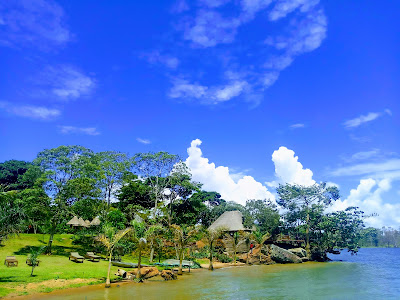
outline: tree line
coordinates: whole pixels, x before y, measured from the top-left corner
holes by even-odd
[[[32,162],[10,160],[0,164],[0,239],[5,240],[9,234],[21,232],[44,233],[50,235],[46,251],[51,254],[54,234],[74,231],[66,223],[75,215],[89,220],[99,216],[102,225],[98,227],[96,233],[112,250],[117,232],[127,234],[126,228],[135,233],[130,240],[137,247],[141,247],[141,239],[145,239],[152,257],[158,251],[163,251],[161,240],[172,240],[183,245],[192,239],[199,238],[198,228],[202,226],[204,232],[225,211],[238,210],[242,212],[244,227],[253,229],[253,241],[264,241],[266,236],[270,239],[276,239],[281,235],[290,235],[291,238],[304,240],[307,254],[313,260],[327,260],[327,253],[337,249],[347,249],[352,252],[357,252],[360,246],[364,214],[357,207],[350,207],[343,211],[327,213],[327,208],[340,197],[338,188],[321,183],[308,187],[290,184],[280,185],[277,189],[277,205],[268,199],[247,199],[246,205],[224,200],[218,192],[202,190],[202,184],[193,180],[189,169],[178,156],[167,152],[129,154],[114,151],[96,152],[81,146],[61,146],[57,148],[42,150]],[[212,245],[215,241],[215,232],[207,232],[204,237]],[[117,242],[123,246],[125,240],[121,237]],[[212,249],[209,256],[213,256]]]

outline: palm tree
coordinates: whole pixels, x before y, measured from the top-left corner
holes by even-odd
[[[261,264],[261,251],[263,244],[264,246],[265,241],[269,239],[271,236],[268,232],[264,234],[263,235],[261,231],[257,230],[258,231],[254,231],[253,234],[252,234],[255,240],[260,246],[259,255],[259,260]]]
[[[220,227],[216,229],[209,229],[205,230],[204,235],[205,239],[206,239],[209,246],[210,255],[209,258],[210,263],[208,269],[212,271],[214,269],[213,264],[213,257],[214,247],[217,240],[222,234],[226,229],[222,227]]]
[[[155,248],[158,243],[159,236],[161,232],[162,232],[164,228],[160,225],[156,224],[149,227],[146,232],[145,236],[150,247],[150,253],[149,262],[152,263],[153,261]]]
[[[182,266],[183,254],[185,248],[195,239],[195,235],[199,232],[199,228],[197,228],[193,226],[180,226],[175,224],[171,224],[170,227],[173,233],[173,237],[176,247],[177,245],[178,250],[179,264],[178,275],[182,275],[183,274],[182,270]]]
[[[135,220],[133,221],[132,222],[132,233],[130,236],[131,240],[137,244],[138,256],[138,263],[136,277],[137,280],[141,281],[141,275],[140,271],[141,267],[141,263],[142,251],[145,247],[147,245],[147,241],[145,237],[146,231],[145,225],[144,222],[139,222]]]
[[[105,233],[98,236],[97,239],[99,241],[105,246],[109,255],[109,262],[106,283],[105,287],[108,288],[111,286],[110,282],[111,264],[112,254],[115,247],[120,240],[133,229],[129,227],[124,229],[117,232],[115,228],[110,226],[106,226],[105,225],[104,230]]]
[[[38,257],[41,253],[42,254],[46,247],[44,246],[41,247],[35,250],[35,248],[31,247],[31,253],[30,253],[28,258],[30,262],[32,268],[30,277],[31,276],[32,278],[34,270],[37,265],[38,267],[39,261]]]

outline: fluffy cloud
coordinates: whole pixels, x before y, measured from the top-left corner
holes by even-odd
[[[308,186],[315,184],[315,181],[312,179],[313,173],[310,169],[304,169],[302,164],[298,160],[298,156],[295,156],[295,152],[285,147],[281,146],[278,150],[274,151],[272,155],[272,160],[275,166],[275,174],[278,179],[283,183],[297,184],[301,185]]]
[[[395,204],[385,203],[382,198],[383,194],[391,189],[391,181],[388,179],[377,180],[370,178],[366,179],[362,179],[356,189],[352,189],[349,196],[345,199],[334,202],[332,210],[342,210],[350,206],[357,206],[368,215],[373,215],[365,220],[366,225],[374,227],[391,226],[398,227],[400,224],[400,203]]]
[[[269,199],[274,200],[275,198],[273,194],[269,192],[267,188],[250,176],[243,176],[235,181],[228,167],[221,166],[217,166],[213,163],[210,163],[208,159],[204,157],[200,148],[201,140],[197,139],[191,142],[191,146],[187,149],[188,157],[186,160],[186,164],[191,170],[193,176],[193,180],[201,182],[203,185],[203,189],[210,191],[216,191],[220,193],[223,199],[230,201],[234,201],[241,204],[245,204],[246,200],[251,199]]]
[[[63,45],[71,39],[71,35],[65,24],[64,17],[64,11],[58,4],[53,1],[39,0],[17,0],[13,1],[3,1],[0,4],[0,44],[8,46],[33,46],[43,50],[48,50],[50,47]]]
[[[390,117],[392,114],[392,113],[389,109],[385,109],[384,112],[371,112],[366,115],[360,115],[359,117],[345,121],[343,124],[345,127],[346,128],[353,128],[358,127],[363,124],[373,121],[382,116],[385,114],[389,115]]]
[[[8,113],[17,116],[31,118],[31,119],[48,120],[53,119],[61,115],[61,111],[57,109],[50,108],[42,106],[26,105],[17,105],[11,104],[7,102],[0,102],[0,109],[2,109]]]
[[[84,127],[66,126],[60,126],[60,130],[62,134],[82,134],[95,136],[100,134],[100,132],[94,127]]]
[[[221,0],[215,1],[201,0],[189,10],[187,6],[176,27],[181,31],[183,42],[178,45],[174,42],[174,48],[186,52],[186,57],[192,59],[201,55],[207,56],[207,61],[213,61],[211,72],[217,76],[216,82],[208,81],[209,77],[204,76],[195,78],[187,74],[194,72],[183,73],[180,69],[178,74],[172,74],[172,87],[169,93],[169,97],[187,100],[193,100],[203,104],[210,104],[214,105],[240,97],[247,102],[259,103],[265,90],[274,84],[279,77],[281,71],[290,66],[297,56],[310,52],[318,48],[326,36],[327,20],[318,0],[245,0],[239,1]],[[276,26],[282,27],[279,34],[265,38],[265,34],[260,34],[259,41],[247,45],[240,39],[244,38],[245,26],[249,25],[258,15],[266,17],[265,23],[280,21]],[[201,74],[207,74],[207,68],[212,64],[204,64],[200,63]],[[242,56],[246,56],[246,64],[238,64]],[[236,79],[225,75],[228,73],[237,74]],[[182,0],[176,3],[182,5]]]
[[[95,87],[95,80],[85,74],[75,67],[70,65],[61,65],[57,66],[47,66],[39,75],[35,80],[37,85],[40,87],[40,96],[49,96],[62,101],[68,101],[76,99],[80,97],[89,95]]]

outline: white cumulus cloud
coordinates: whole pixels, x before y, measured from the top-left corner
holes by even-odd
[[[367,214],[365,215],[373,215],[365,219],[365,225],[379,228],[383,226],[389,226],[398,227],[400,224],[400,203],[393,204],[385,202],[382,197],[383,194],[391,189],[391,181],[388,179],[377,180],[370,178],[362,179],[356,189],[352,189],[347,199],[335,201],[332,207],[332,210],[342,210],[350,206],[357,206]]]
[[[275,175],[282,183],[299,184],[297,185],[310,186],[316,183],[312,178],[313,172],[309,169],[304,169],[302,164],[298,160],[298,156],[295,156],[295,152],[285,147],[281,146],[278,150],[274,151],[272,155],[272,160],[275,166]]]
[[[190,169],[194,180],[203,183],[203,189],[209,191],[215,191],[221,194],[222,198],[228,201],[234,201],[244,205],[248,199],[269,199],[273,201],[276,200],[274,196],[265,186],[258,182],[251,176],[241,176],[241,178],[234,180],[229,168],[224,166],[217,166],[204,157],[200,148],[202,141],[198,139],[191,141],[191,146],[187,149],[188,157],[185,162]]]

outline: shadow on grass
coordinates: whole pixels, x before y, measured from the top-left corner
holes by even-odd
[[[82,249],[77,249],[76,247],[58,246],[52,246],[52,255],[63,256],[64,256],[68,257],[70,254],[70,252],[73,252],[81,250]],[[31,252],[33,248],[36,252],[39,248],[42,248],[39,246],[26,246],[22,248],[21,248],[17,251],[13,252],[13,254],[18,255],[27,255],[31,253]]]
[[[19,277],[13,276],[0,276],[0,283],[3,282],[15,282],[19,281],[18,278]]]

